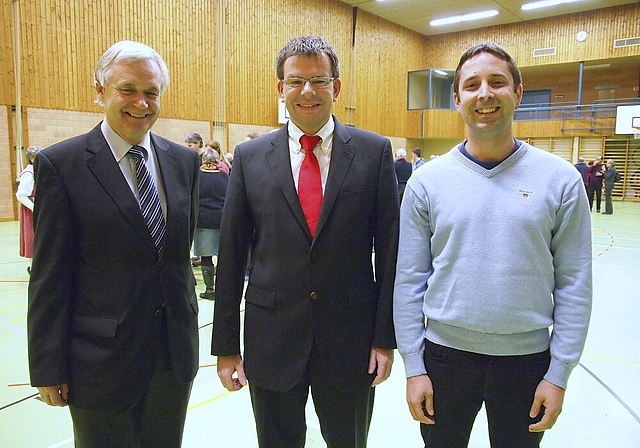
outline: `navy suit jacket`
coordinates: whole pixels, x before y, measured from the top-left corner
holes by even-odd
[[[168,346],[173,373],[179,382],[189,382],[194,378],[198,365],[197,304],[189,252],[197,217],[199,159],[196,152],[152,134],[151,139],[156,151],[159,171],[166,194],[166,233],[162,255],[158,255],[136,199],[128,185],[98,125],[90,132],[62,142],[40,152],[35,159],[36,201],[34,212],[35,241],[32,274],[29,286],[28,332],[30,374],[33,387],[70,383],[69,402],[80,407],[103,408],[115,407],[136,399],[145,391],[156,366],[157,358]]]
[[[212,350],[215,355],[234,355],[240,353],[240,305],[243,292],[247,242],[253,237],[250,280],[245,294],[244,353],[245,372],[251,384],[271,390],[285,391],[294,386],[305,373],[313,344],[318,355],[310,373],[343,389],[357,384],[370,383],[374,377],[367,373],[371,347],[396,348],[392,317],[392,298],[398,235],[398,196],[390,141],[377,134],[344,126],[333,117],[335,126],[330,166],[315,238],[311,236],[294,184],[290,160],[287,127],[237,146],[222,218]],[[375,246],[375,267],[371,256]]]

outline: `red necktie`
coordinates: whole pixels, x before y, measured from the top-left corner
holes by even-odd
[[[300,142],[305,152],[305,157],[300,170],[298,182],[298,189],[299,199],[307,222],[312,236],[314,236],[321,208],[323,195],[320,170],[318,161],[313,150],[321,138],[317,136],[304,135],[300,138]]]

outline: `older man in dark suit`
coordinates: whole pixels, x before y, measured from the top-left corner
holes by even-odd
[[[28,329],[31,382],[48,405],[71,407],[76,447],[180,447],[191,384],[198,366],[197,304],[189,253],[197,214],[199,159],[197,153],[148,132],[160,114],[160,99],[169,82],[168,69],[159,54],[146,45],[123,40],[106,50],[94,72],[98,101],[105,106],[106,119],[88,133],[60,143],[42,151],[36,159],[35,250],[29,293]]]
[[[376,134],[344,126],[330,113],[341,87],[338,58],[332,46],[317,36],[305,36],[292,39],[281,51],[277,59],[278,90],[288,109],[292,120],[280,130],[237,146],[234,155],[234,164],[223,213],[213,339],[212,352],[218,356],[218,373],[226,389],[239,390],[248,379],[260,447],[303,447],[305,442],[305,406],[310,388],[327,447],[365,447],[373,407],[374,387],[389,376],[393,359],[392,288],[397,249],[398,199],[390,140]],[[247,242],[253,236],[252,268],[245,296],[244,360],[240,353],[240,302],[242,297]],[[375,245],[375,268],[371,262]]]

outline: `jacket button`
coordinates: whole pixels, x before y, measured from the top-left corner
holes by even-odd
[[[318,296],[318,295],[315,291],[310,293],[310,299],[313,301],[317,300]]]

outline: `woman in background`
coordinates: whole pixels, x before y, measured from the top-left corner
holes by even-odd
[[[226,158],[227,157],[223,157],[221,148],[220,143],[214,140],[211,140],[206,143],[205,147],[209,147],[218,153],[218,159],[217,166],[219,170],[223,171],[228,174],[230,173],[230,167]]]
[[[612,197],[612,192],[616,181],[619,180],[619,175],[615,166],[614,160],[608,159],[604,171],[605,200],[605,210],[602,214],[613,214]]]
[[[20,243],[19,256],[30,259],[33,257],[33,243],[34,237],[33,218],[34,196],[35,186],[33,164],[36,154],[43,148],[36,146],[29,146],[25,153],[28,163],[20,175],[19,185],[16,194],[17,199],[21,203],[20,208]],[[26,268],[30,275],[30,266]]]
[[[200,294],[201,298],[211,300],[215,299],[215,266],[213,262],[213,256],[218,256],[221,217],[229,178],[228,174],[218,168],[219,158],[219,153],[209,147],[205,146],[201,153],[202,162],[200,178],[199,205],[198,221],[194,236],[194,255],[200,256],[203,279],[206,286],[206,291]]]

